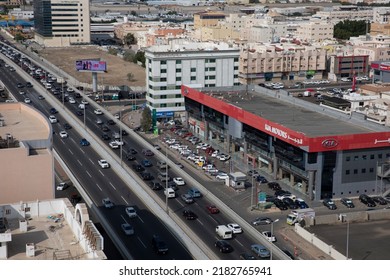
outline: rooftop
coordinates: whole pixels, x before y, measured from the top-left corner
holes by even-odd
[[[4,103],[0,105],[0,118],[2,121],[2,126],[0,126],[0,136],[5,139],[7,134],[11,134],[14,138],[20,141],[34,140],[41,139],[49,139],[50,128],[47,119],[37,111],[31,107],[26,105],[22,103]]]
[[[272,122],[276,123],[293,130],[304,134],[309,137],[331,136],[342,135],[357,134],[374,132],[374,130],[357,125],[352,124],[320,113],[321,108],[319,105],[317,112],[296,104],[302,100],[297,100],[297,103],[285,101],[278,97],[277,92],[273,97],[256,92],[247,92],[242,90],[240,91],[202,91],[202,92],[215,98],[219,99]]]
[[[182,52],[205,51],[226,51],[239,50],[230,46],[229,45],[229,44],[221,42],[222,43],[214,43],[204,42],[202,43],[186,41],[187,42],[180,41],[180,43],[177,43],[173,41],[168,45],[160,45],[152,46],[147,49],[147,51],[152,52],[160,53],[167,52]]]

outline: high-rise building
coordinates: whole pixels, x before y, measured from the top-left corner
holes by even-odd
[[[238,77],[239,69],[239,49],[234,48],[225,43],[206,43],[182,42],[175,44],[173,40],[170,45],[162,45],[149,47],[145,52],[146,67],[147,105],[150,109],[156,109],[157,117],[163,118],[173,116],[174,112],[185,111],[184,99],[181,93],[181,85],[191,85],[199,88],[206,87],[228,87],[239,85]]]
[[[38,43],[48,47],[63,47],[75,44],[83,44],[90,43],[90,15],[89,0],[34,0],[34,7],[35,31],[35,39]]]

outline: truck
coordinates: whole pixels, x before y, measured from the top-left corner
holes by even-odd
[[[313,209],[309,208],[304,208],[306,209],[299,209],[291,211],[291,212],[287,217],[287,224],[292,225],[305,219],[314,219],[315,217],[315,212]]]

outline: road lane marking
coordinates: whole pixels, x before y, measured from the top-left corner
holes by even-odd
[[[112,187],[115,191],[116,190],[115,186],[110,182],[109,183]]]
[[[128,205],[128,203],[124,197],[122,195],[121,197],[126,204]]]
[[[125,223],[129,223],[127,221],[123,216],[122,214],[121,217],[124,221]]]
[[[81,162],[78,160],[76,161],[82,166],[83,166]]]
[[[136,216],[139,218],[142,223],[144,223],[144,222],[140,216],[138,215]]]
[[[79,148],[82,153],[85,154],[85,153],[82,148]]]
[[[91,174],[87,171],[86,170],[87,175],[91,178],[92,178]]]
[[[100,169],[99,172],[102,176],[105,176]]]
[[[140,238],[140,237],[137,236],[137,238],[144,247],[145,248],[147,248],[145,244],[144,244]]]
[[[235,240],[240,246],[244,247],[244,245],[236,239]]]
[[[198,218],[197,220],[203,227],[204,225]]]
[[[68,150],[73,156],[74,154],[69,148]]]
[[[72,138],[71,137],[71,141],[75,144],[76,144],[75,140]]]
[[[96,182],[96,186],[100,189],[98,190],[102,191],[102,189]]]
[[[94,166],[94,163],[90,157],[89,160]]]

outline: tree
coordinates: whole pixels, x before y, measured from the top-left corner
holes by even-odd
[[[135,58],[135,52],[131,50],[126,50],[123,55],[123,60],[130,62],[134,62]]]
[[[344,21],[337,23],[334,27],[334,37],[337,39],[346,40],[351,38],[349,37],[354,37],[366,34],[367,24],[365,20],[353,21],[348,20],[344,20]],[[370,29],[370,26],[368,26],[368,33]]]
[[[137,16],[137,12],[133,10],[133,11],[130,12],[130,15],[136,17]]]
[[[15,35],[15,40],[19,42],[19,41],[23,41],[24,39],[23,35],[19,32],[18,31]]]
[[[132,45],[137,44],[137,40],[134,35],[135,34],[129,33],[124,37],[124,44],[128,45],[128,46]]]
[[[146,132],[147,131],[152,127],[152,117],[150,108],[146,106],[143,111],[142,114],[141,122],[141,126],[142,130]]]
[[[134,74],[132,73],[128,73],[127,76],[128,81],[133,81],[134,79]]]
[[[115,56],[118,54],[118,50],[113,48],[109,48],[108,53],[112,55],[116,55]]]
[[[145,67],[145,53],[142,51],[138,51],[135,55],[135,59],[134,63],[137,63],[139,60],[142,64],[142,67]]]

